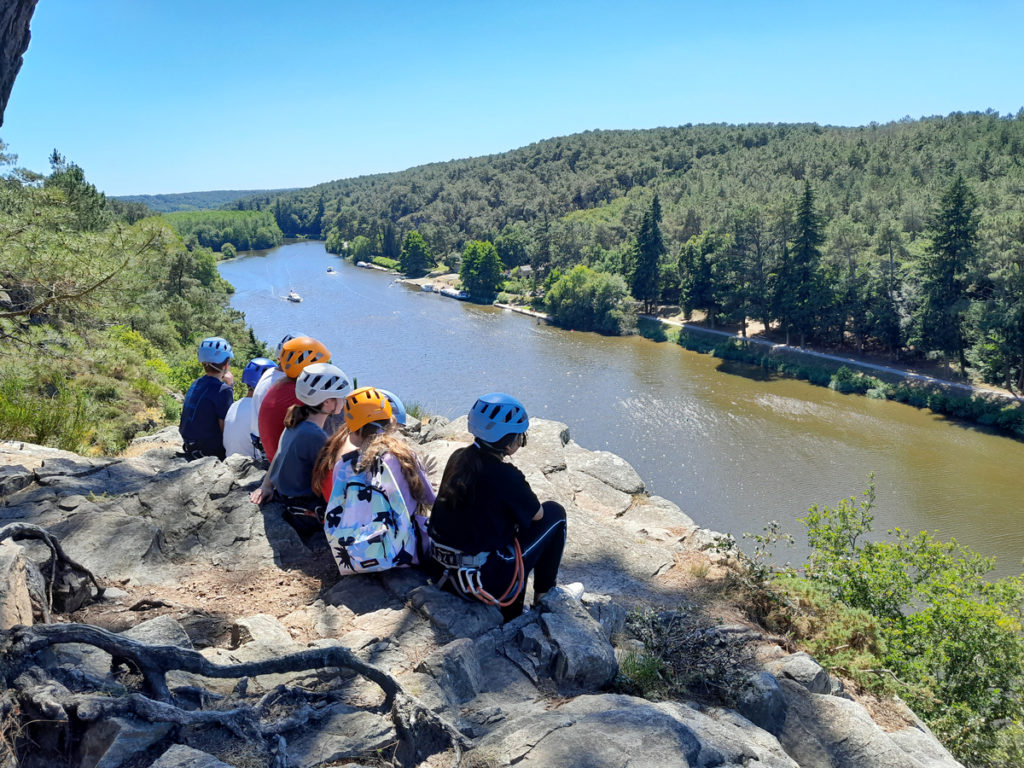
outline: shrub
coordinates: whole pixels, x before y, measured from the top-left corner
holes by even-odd
[[[811,550],[805,576],[833,598],[878,620],[877,666],[901,684],[900,692],[961,760],[980,766],[999,765],[1000,754],[1023,749],[1024,685],[1024,576],[989,580],[993,562],[954,542],[938,541],[925,531],[914,535],[896,528],[882,541],[868,540],[873,519],[874,491],[873,483],[859,500],[846,498],[833,508],[813,506],[801,521],[806,525]],[[999,731],[1008,724],[1016,735],[1008,744]]]
[[[734,704],[748,687],[752,669],[752,652],[745,638],[716,631],[716,623],[690,605],[679,610],[658,612],[642,608],[632,611],[627,618],[626,629],[645,646],[620,671],[619,683],[623,690],[652,698],[697,696],[716,702]]]
[[[45,383],[41,392],[31,379],[15,374],[5,376],[0,382],[0,440],[22,440],[38,444],[52,444],[64,450],[78,451],[88,436],[88,404],[81,392],[62,382]]]
[[[562,327],[578,330],[590,330],[611,334],[619,334],[630,331],[635,327],[635,313],[625,281],[621,276],[595,271],[580,264],[555,281],[546,295],[546,304],[555,322]]]

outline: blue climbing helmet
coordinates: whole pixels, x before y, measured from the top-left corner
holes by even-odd
[[[272,360],[262,357],[258,357],[249,361],[242,374],[242,381],[246,386],[255,387],[266,370],[277,367],[277,364]]]
[[[221,365],[233,357],[233,351],[230,343],[220,337],[209,337],[202,340],[199,345],[198,352],[198,359],[200,363],[209,363],[217,365]]]
[[[487,443],[495,443],[507,435],[525,433],[529,427],[529,419],[524,406],[516,398],[504,393],[497,392],[484,395],[476,401],[468,416],[468,429],[471,434]]]
[[[407,420],[407,415],[405,407],[401,400],[394,393],[381,389],[377,390],[388,399],[391,405],[393,417],[398,424],[404,426]]]

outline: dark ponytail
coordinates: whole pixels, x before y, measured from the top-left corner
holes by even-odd
[[[284,420],[284,424],[285,428],[295,428],[314,414],[320,412],[320,406],[312,406],[305,404],[297,404],[289,407]]]

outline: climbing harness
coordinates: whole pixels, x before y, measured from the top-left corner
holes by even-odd
[[[444,567],[444,573],[437,587],[442,588],[449,580],[461,594],[474,597],[484,603],[502,608],[512,605],[525,586],[525,571],[519,539],[514,539],[515,566],[512,580],[505,592],[499,597],[495,597],[483,587],[480,569],[486,562],[490,553],[485,552],[474,555],[468,555],[457,549],[431,541],[431,557]]]

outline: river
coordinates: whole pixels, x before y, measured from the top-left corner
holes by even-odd
[[[273,346],[285,333],[314,335],[329,346],[338,365],[361,384],[384,387],[430,412],[452,417],[464,414],[479,394],[500,389],[521,398],[531,415],[568,423],[573,438],[586,448],[611,450],[632,463],[652,493],[672,499],[700,525],[741,536],[777,519],[802,542],[804,530],[796,520],[814,503],[834,505],[840,498],[861,494],[873,472],[877,490],[875,529],[930,530],[997,558],[997,574],[1019,573],[1024,551],[1024,504],[1021,499],[1024,443],[901,404],[841,394],[800,381],[765,376],[761,370],[638,337],[611,337],[562,330],[509,311],[463,303],[396,283],[392,274],[355,267],[326,252],[321,242],[298,242],[220,263],[220,273],[237,288],[231,306],[242,311],[258,336]],[[284,298],[292,287],[305,298],[292,304]]]

